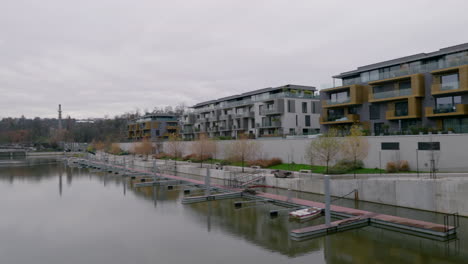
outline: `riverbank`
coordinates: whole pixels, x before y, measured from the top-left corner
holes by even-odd
[[[457,212],[463,216],[468,216],[468,179],[468,173],[437,173],[437,179],[433,179],[429,173],[412,173],[402,174],[344,174],[331,176],[331,192],[333,196],[338,197],[344,196],[355,190],[356,196],[349,196],[345,198],[356,198],[363,201],[449,214]],[[323,174],[293,172],[293,178],[275,178],[271,170],[263,169],[244,168],[245,173],[262,173],[265,177],[265,185],[302,192],[317,194],[323,194]],[[219,168],[211,164],[204,164],[200,168],[200,164],[187,162],[177,162],[165,160],[154,160],[156,166],[167,171],[172,171],[178,173],[190,174],[205,177],[209,169],[211,177],[223,180],[231,179],[237,175],[242,174],[242,168],[233,166],[226,166]],[[146,161],[128,156],[127,160],[132,160],[134,166],[153,168],[153,160]],[[114,155],[111,160],[115,162],[123,162],[123,157]]]

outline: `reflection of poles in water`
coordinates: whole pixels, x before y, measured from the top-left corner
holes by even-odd
[[[59,169],[59,195],[62,196],[62,173]]]
[[[209,233],[211,230],[211,218],[212,210],[212,206],[211,202],[208,202],[207,204],[208,208],[207,223],[207,229]]]
[[[126,178],[122,178],[123,188],[123,194],[125,197],[126,193]]]
[[[153,185],[153,197],[154,205],[155,209],[157,207],[157,203],[158,193],[157,194],[158,187],[155,185]]]
[[[325,237],[324,251],[324,255],[325,263],[331,263],[331,259],[329,258],[331,249],[330,242],[330,237],[331,236],[327,235]]]

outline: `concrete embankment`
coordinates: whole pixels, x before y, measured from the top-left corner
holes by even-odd
[[[334,175],[331,179],[331,191],[333,196],[341,197],[357,189],[359,200],[384,204],[450,214],[457,212],[461,215],[468,217],[468,176],[461,174],[439,174],[437,179],[431,179],[428,174],[386,174],[381,175],[357,175],[355,179],[353,175]],[[318,194],[323,194],[323,180],[321,174],[304,174],[296,173],[294,178],[276,178],[268,172],[272,170],[261,170],[267,175],[265,184],[285,189]],[[227,166],[222,169],[217,169],[207,164],[200,169],[200,165],[186,162],[178,162],[176,169],[177,173],[182,173],[205,176],[209,168],[211,177],[219,179],[229,179],[235,172],[239,173],[242,168]],[[152,161],[135,160],[135,166],[152,167]],[[158,160],[156,165],[161,166],[168,163],[163,160]],[[246,172],[254,172],[252,168],[246,168]],[[353,194],[347,198],[354,198]]]
[[[406,174],[356,175],[355,179],[353,175],[333,175],[331,183],[331,191],[333,196],[338,197],[348,194],[354,190],[358,192],[359,200],[384,204],[450,214],[457,212],[461,215],[468,216],[468,175],[460,173],[456,174],[440,173],[437,179],[431,179],[428,174]],[[294,178],[276,178],[268,172],[272,170],[262,170],[266,176],[266,185],[298,191],[319,194],[323,194],[323,185],[322,174],[302,174],[296,173]],[[214,165],[206,164],[200,169],[200,165],[187,162],[178,162],[175,169],[173,163],[163,160],[157,160],[157,166],[165,166],[177,172],[202,176],[206,175],[209,168],[211,177],[219,179],[229,179],[242,170],[238,167],[226,166],[222,169],[216,169]],[[153,166],[153,161],[144,161],[140,159],[134,159],[133,165],[149,168]],[[122,162],[123,157],[111,157],[110,161]],[[253,172],[255,169],[245,168],[246,172]],[[126,157],[127,161],[133,158]],[[349,198],[355,198],[352,194]]]

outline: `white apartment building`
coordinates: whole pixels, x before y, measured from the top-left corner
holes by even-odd
[[[251,138],[264,137],[270,137],[290,135],[305,135],[318,133],[320,129],[319,119],[321,106],[319,98],[316,94],[316,87],[287,84],[281,87],[271,88],[266,88],[205,102],[199,103],[191,107],[191,111],[183,115],[181,119],[181,133],[183,138],[188,140],[196,138],[200,133],[204,133],[211,137],[237,138],[242,134],[248,134]]]

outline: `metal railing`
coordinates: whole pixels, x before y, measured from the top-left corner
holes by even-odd
[[[402,89],[398,90],[394,90],[390,91],[373,93],[374,100],[375,99],[382,99],[396,97],[403,96],[407,96],[412,94],[412,89]]]
[[[339,104],[350,103],[352,98],[348,97],[347,98],[335,100],[328,99],[326,102],[327,102],[327,105],[334,105]]]

